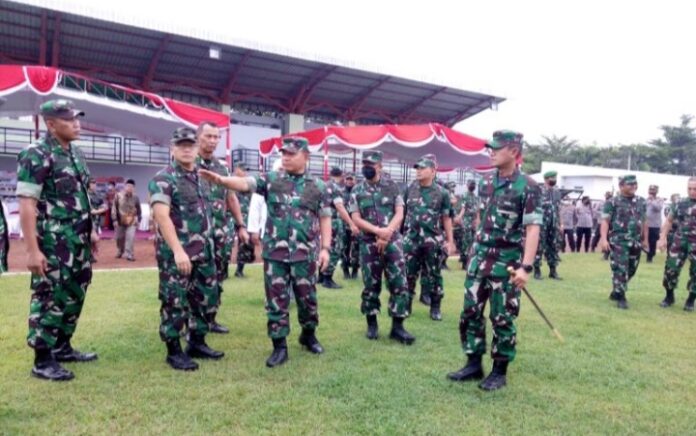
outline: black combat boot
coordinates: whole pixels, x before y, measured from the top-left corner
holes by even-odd
[[[620,294],[614,291],[612,291],[609,295],[609,299],[612,301],[618,301],[620,298]]]
[[[378,324],[376,315],[366,315],[367,324],[367,328],[366,337],[370,340],[378,340]]]
[[[462,266],[461,269],[466,271],[467,267],[468,260],[466,256],[463,256],[461,259]]]
[[[549,278],[557,280],[562,280],[559,276],[557,272],[556,267],[550,267],[550,269]]]
[[[483,378],[484,374],[481,361],[482,361],[482,356],[478,355],[469,355],[468,358],[467,364],[458,371],[449,373],[447,376],[448,379],[461,382],[466,381],[479,380]]]
[[[223,325],[218,323],[217,322],[216,320],[217,312],[210,314],[209,325],[210,323],[210,332],[213,333],[223,334],[227,334],[229,333],[229,329]]]
[[[354,266],[352,271],[351,278],[352,279],[357,279],[358,272],[359,268],[358,266]]]
[[[494,361],[492,371],[487,378],[482,381],[479,385],[479,388],[486,391],[491,391],[499,389],[506,385],[506,374],[508,365],[508,361]]]
[[[534,270],[534,279],[538,280],[542,280],[543,279],[541,273],[540,267],[536,267],[535,265]]]
[[[317,280],[316,284],[324,286],[324,278],[325,278],[324,274],[320,271],[318,271],[317,274]]]
[[[390,338],[399,342],[406,345],[412,345],[416,338],[407,331],[403,326],[404,318],[394,317],[390,334]]]
[[[323,280],[322,284],[324,288],[331,289],[340,289],[343,287],[335,282],[334,281],[332,275],[327,274],[323,274]]]
[[[435,321],[441,321],[442,319],[440,307],[441,307],[441,296],[436,296],[434,295],[431,299],[430,314],[430,318]]]
[[[239,262],[238,261],[237,266],[234,276],[240,278],[244,278],[245,276],[243,271],[244,269],[244,263]]]
[[[281,338],[279,339],[273,339],[273,352],[269,357],[266,362],[266,367],[272,368],[284,364],[288,359],[287,344],[285,338]]]
[[[684,311],[693,312],[694,310],[694,303],[696,300],[696,294],[692,293],[690,293],[685,303],[685,305],[683,309]]]
[[[625,310],[629,308],[625,295],[626,294],[618,294],[617,297],[617,308]]]
[[[190,334],[189,341],[186,349],[186,353],[189,357],[196,358],[217,360],[222,358],[225,354],[223,352],[212,349],[206,344],[204,336],[194,334]]]
[[[314,354],[321,354],[325,351],[317,339],[315,334],[315,330],[311,329],[303,329],[301,334],[299,338],[299,343],[305,348],[309,351]]]
[[[425,293],[421,290],[421,292],[419,300],[421,303],[427,306],[429,306],[432,304],[432,300],[430,295]]]
[[[674,296],[674,291],[672,290],[666,290],[666,295],[662,302],[660,303],[660,307],[665,308],[669,307],[673,305],[675,301]]]
[[[343,276],[344,280],[348,280],[351,279],[351,276],[348,265],[344,264],[342,264],[342,268]]]
[[[62,367],[55,359],[51,350],[49,349],[35,349],[35,357],[34,366],[31,371],[31,375],[37,378],[52,381],[68,381],[74,379],[74,374],[70,371]]]
[[[97,360],[99,356],[95,353],[83,353],[78,350],[72,348],[69,338],[60,337],[57,342],[56,347],[52,351],[55,360],[59,362],[87,362]]]
[[[167,352],[166,363],[170,365],[174,370],[193,371],[198,370],[198,364],[192,360],[190,356],[182,351],[179,339],[171,339],[166,342]]]

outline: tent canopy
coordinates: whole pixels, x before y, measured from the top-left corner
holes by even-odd
[[[378,148],[384,152],[385,157],[395,159],[408,164],[414,164],[420,156],[430,153],[435,155],[442,170],[449,170],[457,168],[468,168],[484,171],[490,169],[490,160],[485,145],[486,141],[454,130],[440,124],[432,123],[416,125],[398,125],[352,126],[348,127],[330,126],[285,136],[300,136],[308,139],[311,152],[324,152],[345,153]],[[259,150],[262,156],[266,157],[281,147],[283,136],[261,141]]]
[[[148,144],[168,144],[173,130],[184,125],[195,128],[201,121],[210,121],[216,123],[225,134],[229,132],[230,116],[223,113],[162,97],[158,95],[103,82],[50,67],[11,65],[0,65],[0,96],[6,100],[0,108],[0,114],[7,116],[17,116],[36,115],[40,104],[51,99],[62,98],[73,100],[78,108],[85,111],[86,115],[82,123],[85,128],[94,131],[106,133],[117,133],[125,136],[134,137]]]

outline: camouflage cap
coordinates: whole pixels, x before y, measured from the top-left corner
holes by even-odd
[[[307,139],[302,137],[296,136],[290,136],[282,139],[282,145],[280,149],[281,151],[285,151],[294,154],[300,151],[305,151],[309,152],[309,144]]]
[[[196,136],[196,132],[194,129],[187,127],[180,127],[175,130],[172,135],[171,141],[170,141],[172,145],[177,145],[183,142],[187,142],[196,143],[197,141]]]
[[[633,184],[637,183],[637,180],[635,175],[631,174],[627,174],[619,177],[619,184]]]
[[[557,177],[557,171],[548,171],[543,174],[543,178],[545,179]]]
[[[344,175],[343,174],[343,172],[341,168],[337,167],[332,167],[330,171],[330,176],[336,177]]]
[[[445,183],[445,187],[451,190],[454,190],[456,188],[457,184],[456,182],[452,181]]]
[[[39,110],[41,116],[49,118],[57,118],[66,120],[70,120],[76,117],[86,115],[83,111],[76,109],[74,104],[72,101],[64,99],[59,99],[55,100],[50,100],[40,105]]]
[[[496,150],[498,150],[508,146],[512,146],[521,147],[522,145],[523,134],[521,133],[509,130],[498,130],[493,133],[493,139],[486,143],[486,147]]]
[[[375,150],[371,150],[367,151],[364,151],[362,155],[362,160],[363,162],[367,162],[375,164],[380,163],[382,162],[383,154],[381,151]]]
[[[352,172],[346,172],[344,178],[347,179],[355,179],[355,174]]]
[[[414,166],[412,167],[417,169],[420,168],[437,168],[436,157],[434,154],[426,154],[422,156],[421,156]]]

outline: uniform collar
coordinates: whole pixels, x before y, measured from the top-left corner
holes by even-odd
[[[61,153],[68,154],[72,151],[72,143],[69,143],[67,151],[56,138],[49,134],[47,134],[45,138],[46,143],[50,146],[52,151]]]
[[[496,187],[502,186],[508,183],[514,183],[520,177],[520,172],[519,168],[515,168],[515,169],[511,175],[507,177],[501,177],[497,169],[494,176],[494,182]]]

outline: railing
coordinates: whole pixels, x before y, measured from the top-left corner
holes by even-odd
[[[83,134],[79,140],[75,141],[75,144],[80,147],[88,160],[97,161],[118,162],[122,162],[122,138],[117,136],[89,134]],[[12,128],[2,127],[0,130],[0,154],[15,156],[30,143],[35,142],[35,129],[30,129]],[[39,136],[44,136],[47,132],[39,130]]]
[[[132,138],[124,138],[123,157],[123,163],[150,164],[155,164],[162,165],[167,164],[170,160],[170,151],[168,146],[155,146],[144,143]]]

